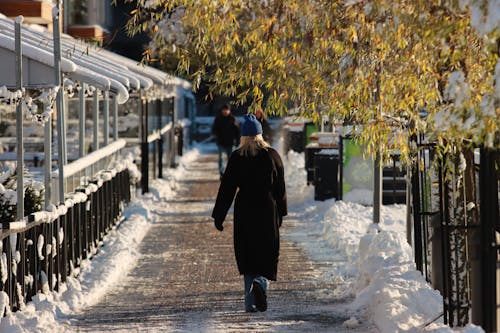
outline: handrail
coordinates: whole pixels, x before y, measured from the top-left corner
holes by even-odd
[[[160,135],[162,135],[166,133],[167,132],[172,129],[173,125],[173,124],[174,123],[170,122],[164,126],[160,131]]]
[[[115,153],[121,149],[126,146],[126,140],[120,139],[83,157],[79,159],[64,166],[64,174],[65,178],[72,176],[90,166],[94,164],[100,160],[111,155]],[[52,177],[57,177],[58,173],[58,169],[52,172]]]
[[[161,136],[159,131],[156,131],[151,134],[147,136],[146,141],[146,142],[150,143],[155,141],[159,139],[160,139]]]
[[[161,135],[163,135],[167,132],[171,130],[173,127],[173,123],[171,122],[167,123],[162,129],[154,131],[152,134],[148,135],[146,141],[149,143],[153,142],[160,139]]]

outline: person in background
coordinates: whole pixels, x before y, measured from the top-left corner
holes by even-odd
[[[270,279],[276,281],[279,252],[279,229],[282,223],[283,216],[287,216],[287,199],[285,185],[283,164],[279,154],[262,138],[262,126],[252,113],[245,116],[241,129],[241,143],[239,148],[232,153],[222,178],[212,215],[215,226],[219,231],[223,231],[223,223],[236,195],[234,210],[234,248],[237,264],[240,274],[244,276],[245,308],[246,312],[267,311],[267,291]]]
[[[233,150],[233,147],[237,146],[239,143],[240,132],[238,123],[235,117],[232,115],[230,106],[226,104],[222,106],[220,114],[215,119],[212,128],[212,133],[215,137],[218,150],[218,159],[219,171],[221,178],[225,168],[223,161],[223,154],[226,154],[226,160],[228,160]]]
[[[267,122],[266,116],[262,109],[257,109],[255,116],[256,118],[261,124],[263,132],[262,135],[265,141],[272,145],[273,138],[272,137],[272,131],[268,121]]]

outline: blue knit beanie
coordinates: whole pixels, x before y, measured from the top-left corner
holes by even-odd
[[[260,123],[253,114],[248,114],[244,116],[244,120],[242,125],[241,128],[241,136],[255,136],[259,134],[262,134],[262,127]]]

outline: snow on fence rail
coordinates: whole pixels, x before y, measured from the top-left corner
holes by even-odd
[[[98,162],[116,153],[126,145],[126,140],[120,139],[110,144],[79,159],[64,166],[64,173],[65,177],[69,177],[74,175],[88,168],[94,166]],[[52,173],[54,177],[58,175],[58,171],[57,170]]]
[[[68,192],[72,192],[77,187],[82,184],[82,177],[88,178],[89,177],[93,177],[98,171],[103,170],[108,167],[109,164],[113,159],[126,145],[126,140],[120,139],[79,159],[72,162],[64,166],[64,175],[66,182],[66,188]],[[57,188],[58,176],[58,170],[52,171],[53,188]],[[55,197],[53,197],[51,202],[58,202]],[[53,196],[57,197],[57,192],[52,192]]]
[[[16,229],[0,231],[0,317],[10,312],[23,309],[26,302],[31,300],[38,292],[46,292],[59,289],[60,284],[65,282],[67,276],[73,274],[84,258],[90,258],[95,254],[105,234],[120,221],[125,204],[131,200],[131,181],[133,170],[123,164],[116,163],[114,168],[104,170],[91,179],[88,185],[79,187],[74,192],[69,194],[65,202],[57,207],[52,205],[48,211],[35,213],[30,215],[28,224]]]

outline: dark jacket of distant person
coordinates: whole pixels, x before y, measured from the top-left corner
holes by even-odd
[[[222,111],[215,119],[212,128],[212,133],[215,137],[217,145],[227,147],[237,146],[239,142],[240,134],[239,126],[237,121],[235,117],[230,113],[225,116]]]

